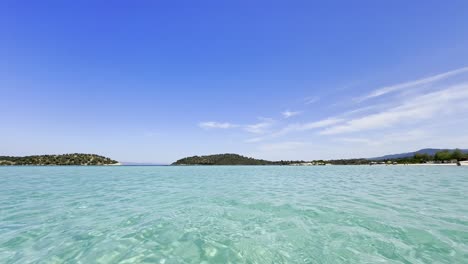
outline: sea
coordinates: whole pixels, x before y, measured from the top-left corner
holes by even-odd
[[[446,166],[97,166],[84,167],[51,166],[2,166],[0,170],[0,263],[197,263],[434,263],[468,263],[468,167]]]

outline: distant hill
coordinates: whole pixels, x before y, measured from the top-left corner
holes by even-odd
[[[218,154],[214,155],[198,156],[187,157],[176,161],[171,165],[272,165],[276,163],[274,162],[264,160],[251,158],[243,156],[236,154]]]
[[[396,154],[392,154],[379,157],[369,158],[369,160],[392,160],[397,159],[408,158],[412,157],[416,154],[426,154],[432,156],[434,156],[437,152],[445,150],[453,151],[455,149],[441,149],[425,148],[427,149],[422,149],[417,151],[404,153]],[[464,153],[468,153],[468,149],[462,149],[461,151]]]
[[[0,165],[117,165],[121,164],[118,161],[105,157],[93,154],[72,153],[74,154],[50,155],[38,155],[18,157],[12,156],[0,156]]]

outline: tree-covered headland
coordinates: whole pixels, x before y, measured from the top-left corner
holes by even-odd
[[[226,154],[217,154],[213,155],[197,156],[187,157],[176,161],[171,165],[288,165],[294,163],[302,163],[305,161],[271,161],[260,159],[256,159],[239,155],[237,154],[232,154],[228,153]]]
[[[187,157],[176,161],[171,165],[324,165],[328,164],[339,165],[357,165],[380,164],[409,164],[432,163],[451,163],[466,160],[468,160],[468,153],[464,152],[459,149],[453,150],[444,150],[436,152],[433,156],[425,153],[415,153],[413,156],[401,158],[375,159],[345,159],[333,160],[293,161],[271,161],[260,159],[256,159],[243,156],[236,154],[218,154],[212,155]]]
[[[0,156],[0,165],[109,165],[118,164],[118,161],[102,156],[94,154],[90,154],[72,153],[74,154],[50,155],[38,155],[18,157],[14,156]]]

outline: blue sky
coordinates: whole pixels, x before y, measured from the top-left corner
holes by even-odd
[[[0,7],[0,109],[2,116],[0,131],[0,155],[19,155],[80,152],[101,154],[123,161],[156,162],[167,163],[188,155],[232,152],[267,159],[303,159],[368,157],[429,147],[468,147],[468,1],[115,1],[40,1],[1,1]]]

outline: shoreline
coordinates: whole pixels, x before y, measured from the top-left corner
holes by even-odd
[[[457,166],[457,163],[442,163],[438,164],[434,163],[421,163],[419,164],[396,164],[398,165],[407,166],[407,165],[424,166]],[[468,166],[468,161],[462,161],[460,162],[461,166]]]
[[[122,163],[118,162],[117,163],[109,164],[104,164],[104,166],[122,166]]]

